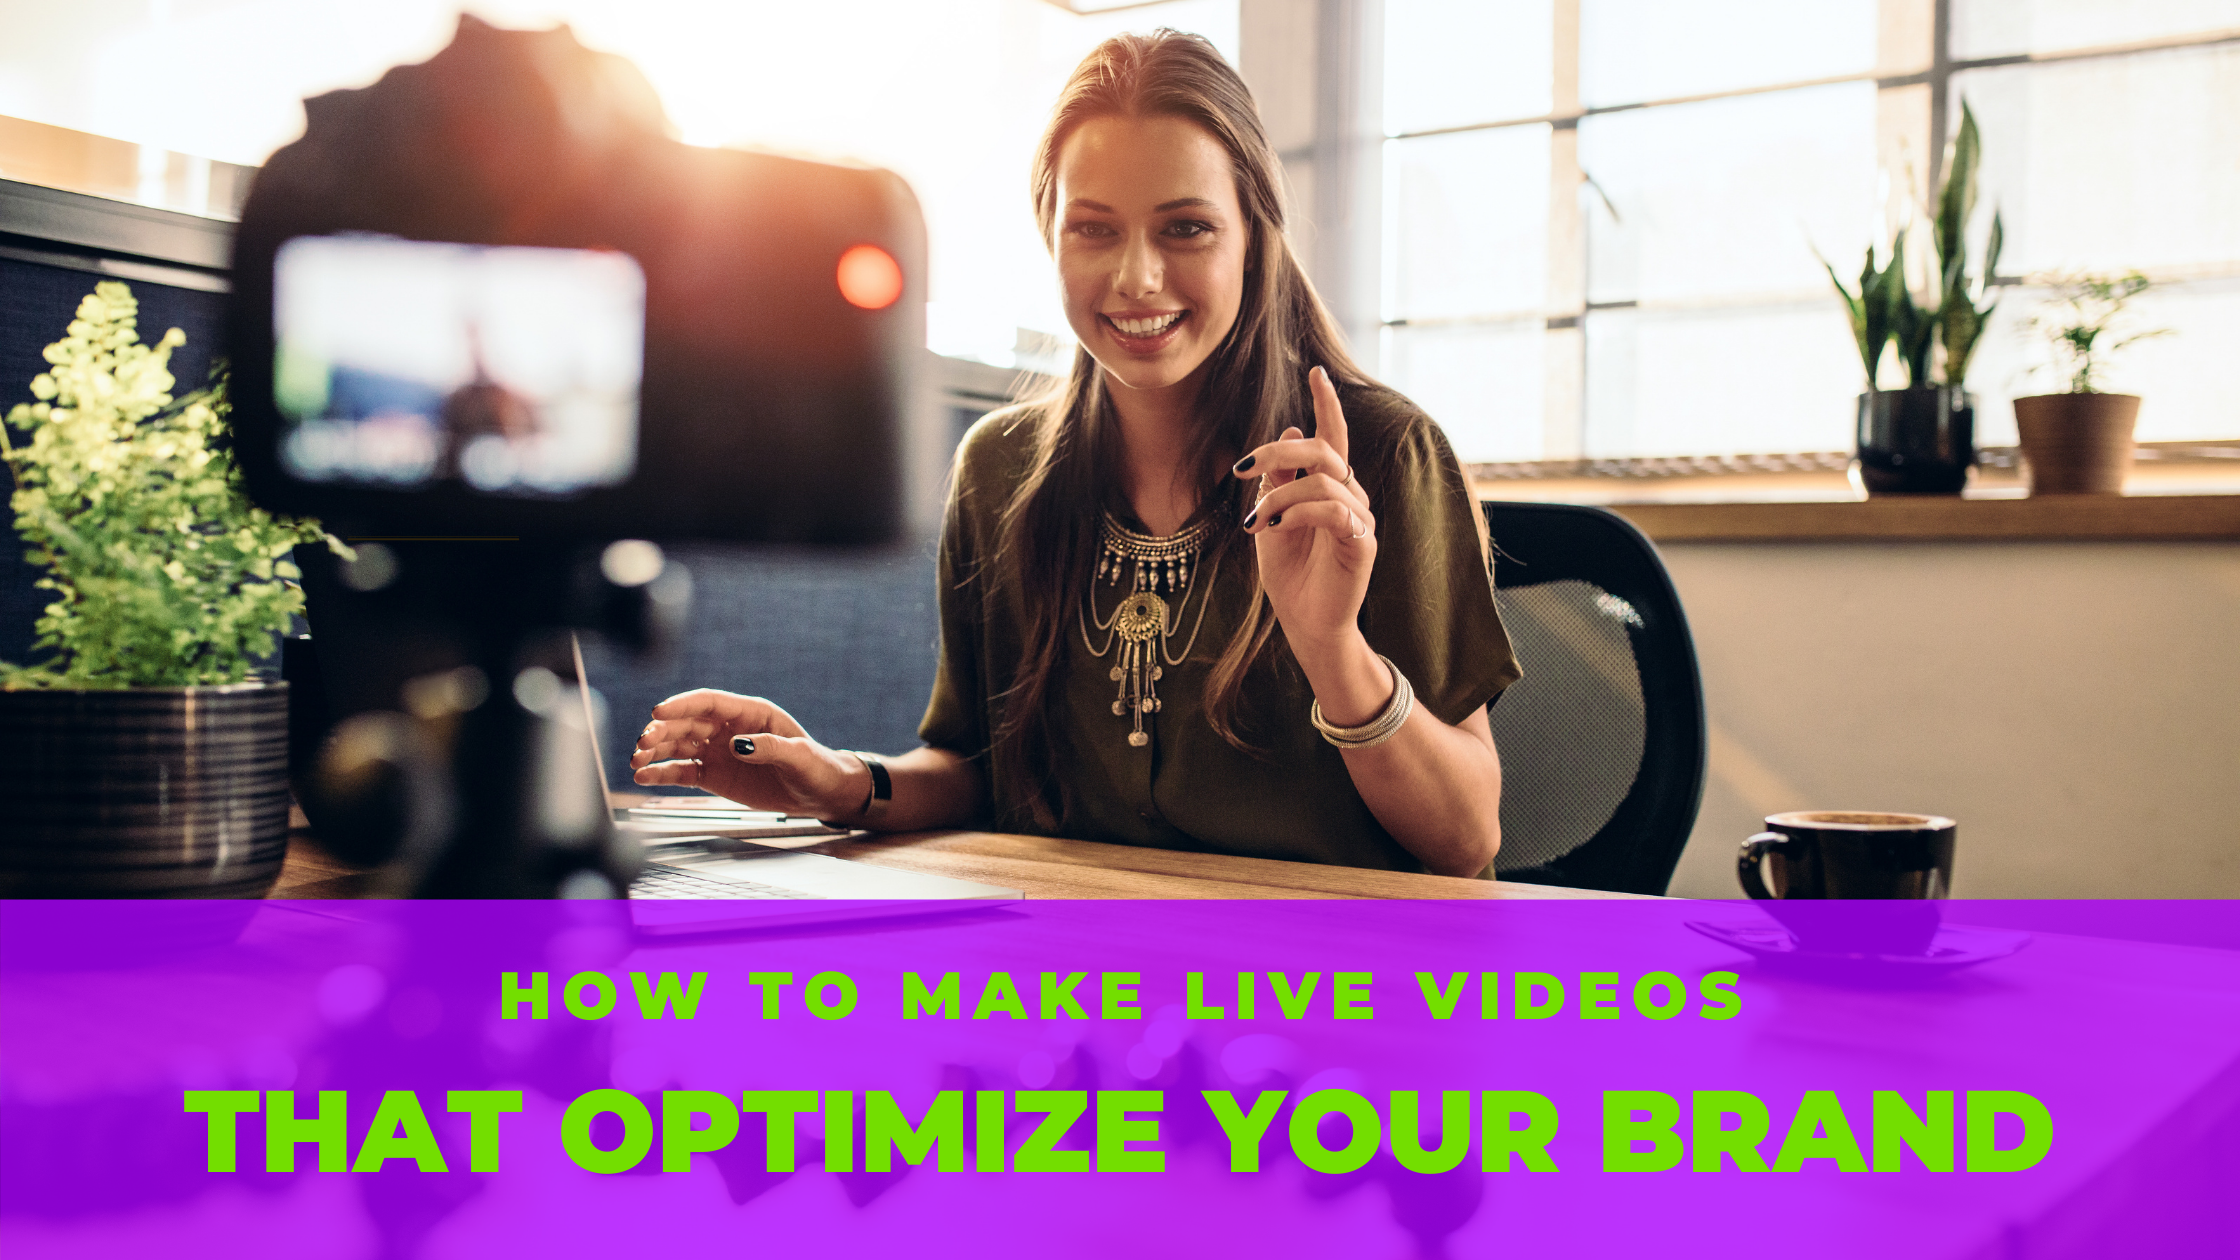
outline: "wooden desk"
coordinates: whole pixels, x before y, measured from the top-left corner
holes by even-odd
[[[1632,895],[1527,884],[1392,872],[976,831],[949,830],[883,835],[859,833],[808,850],[868,864],[941,875],[1020,889],[1030,898],[1138,898],[1631,899]],[[271,896],[278,898],[348,898],[368,895],[370,880],[365,871],[340,862],[322,851],[306,827],[292,830],[287,860]]]

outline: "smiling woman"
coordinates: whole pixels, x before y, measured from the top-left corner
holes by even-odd
[[[1211,356],[1235,325],[1244,289],[1249,234],[1230,173],[1228,153],[1206,130],[1183,118],[1107,116],[1083,122],[1066,140],[1058,161],[1062,215],[1053,241],[1069,323],[1088,352],[1108,365],[1109,386],[1139,395],[1169,394]],[[1159,533],[1171,533],[1182,521],[1164,510],[1145,520]]]
[[[1071,374],[1050,396],[982,420],[961,447],[941,546],[941,666],[920,735],[929,746],[890,761],[827,749],[767,700],[693,691],[657,706],[634,759],[641,783],[694,784],[752,804],[900,831],[991,815],[1000,826],[1119,843],[1463,875],[1488,872],[1499,844],[1500,771],[1484,707],[1518,673],[1492,600],[1482,523],[1468,483],[1436,424],[1356,367],[1288,243],[1277,163],[1244,83],[1205,39],[1164,31],[1107,40],[1073,74],[1037,149],[1032,198],[1079,347]]]

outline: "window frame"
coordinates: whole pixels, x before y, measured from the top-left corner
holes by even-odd
[[[1582,191],[1600,191],[1579,161],[1578,126],[1584,118],[1850,83],[1872,82],[1876,92],[1878,165],[1893,171],[1917,154],[1926,168],[1923,187],[1934,188],[1941,177],[1945,146],[1958,120],[1953,104],[1953,79],[1971,70],[2137,56],[2173,50],[2240,43],[2240,27],[2136,41],[1967,58],[1951,55],[1954,0],[1878,0],[1876,66],[1866,71],[1588,107],[1580,96],[1580,0],[1551,0],[1551,107],[1545,114],[1384,133],[1384,154],[1395,144],[1433,137],[1532,126],[1551,127],[1543,349],[1543,459],[1485,466],[1541,475],[1558,468],[1575,474],[1634,476],[1677,462],[1669,456],[1588,457],[1586,450],[1588,373],[1586,323],[1591,312],[1641,308],[1640,300],[1588,301],[1588,205]],[[1413,319],[1378,310],[1378,329],[1514,324],[1533,315],[1515,309]],[[1760,455],[1718,451],[1678,460],[1699,469],[1802,460],[1818,468],[1849,452],[1779,452]],[[1729,304],[1722,298],[1659,300],[1658,311],[1714,310]],[[2159,283],[2212,278],[2189,266],[2183,275],[2146,273]],[[2020,275],[1998,274],[1987,283],[2007,288],[2025,283]],[[1380,281],[1389,285],[1392,257],[1385,250]]]

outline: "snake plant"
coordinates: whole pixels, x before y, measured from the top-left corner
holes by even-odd
[[[1948,150],[1945,182],[1936,199],[1935,237],[1938,259],[1941,302],[1934,318],[1944,351],[1944,384],[1957,388],[1963,384],[1970,361],[1998,300],[1990,285],[2003,247],[2003,218],[1994,209],[1982,267],[1973,277],[1969,276],[1966,231],[1977,204],[1977,178],[1980,161],[1980,137],[1972,111],[1963,100],[1961,125]]]
[[[1932,290],[1918,299],[1906,282],[1905,248],[1911,227],[1901,227],[1893,236],[1886,265],[1876,267],[1877,250],[1871,245],[1855,294],[1822,257],[1821,261],[1849,314],[1870,391],[1874,389],[1885,347],[1895,344],[1910,387],[1960,386],[1998,298],[1989,288],[2003,245],[2003,219],[1994,210],[1982,268],[1970,275],[1965,232],[1976,208],[1981,136],[1971,110],[1963,101],[1961,125],[1947,151],[1945,180],[1934,198]],[[1931,370],[1937,346],[1943,347],[1941,382]]]

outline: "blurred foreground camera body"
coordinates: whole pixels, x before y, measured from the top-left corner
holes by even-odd
[[[583,548],[500,542],[391,541],[361,543],[347,562],[313,546],[297,548],[316,635],[287,645],[287,665],[297,698],[291,753],[295,792],[323,845],[348,862],[380,868],[375,890],[387,895],[494,896],[612,896],[639,870],[635,846],[614,836],[592,748],[604,725],[597,694],[580,691],[569,628],[581,626],[639,651],[659,651],[675,639],[690,604],[690,575],[648,541]]]
[[[456,42],[426,63],[393,69],[371,88],[333,92],[306,102],[307,132],[259,171],[237,231],[230,333],[238,455],[254,497],[276,510],[317,515],[339,531],[378,535],[500,535],[598,541],[624,538],[863,543],[893,541],[924,508],[923,453],[909,440],[924,349],[924,227],[913,194],[892,172],[693,147],[670,140],[649,86],[625,61],[582,49],[566,31],[506,32],[463,18]],[[486,492],[460,476],[308,475],[281,459],[291,424],[276,395],[275,263],[291,241],[360,237],[495,248],[617,252],[643,272],[643,337],[634,452],[626,478],[571,493]],[[429,322],[452,314],[439,304],[410,317]]]
[[[887,543],[936,518],[943,451],[929,441],[917,379],[924,353],[924,228],[913,194],[890,172],[686,146],[672,139],[651,87],[627,61],[581,48],[568,31],[504,32],[463,17],[454,43],[426,63],[392,69],[375,85],[307,100],[306,135],[274,155],[256,178],[237,232],[229,331],[236,454],[252,496],[271,511],[314,515],[360,548],[355,562],[300,553],[316,650],[320,756],[298,787],[316,830],[348,858],[387,863],[386,892],[444,896],[614,895],[635,872],[637,855],[616,842],[592,761],[567,631],[578,626],[644,650],[681,625],[689,578],[646,539],[856,544]]]

